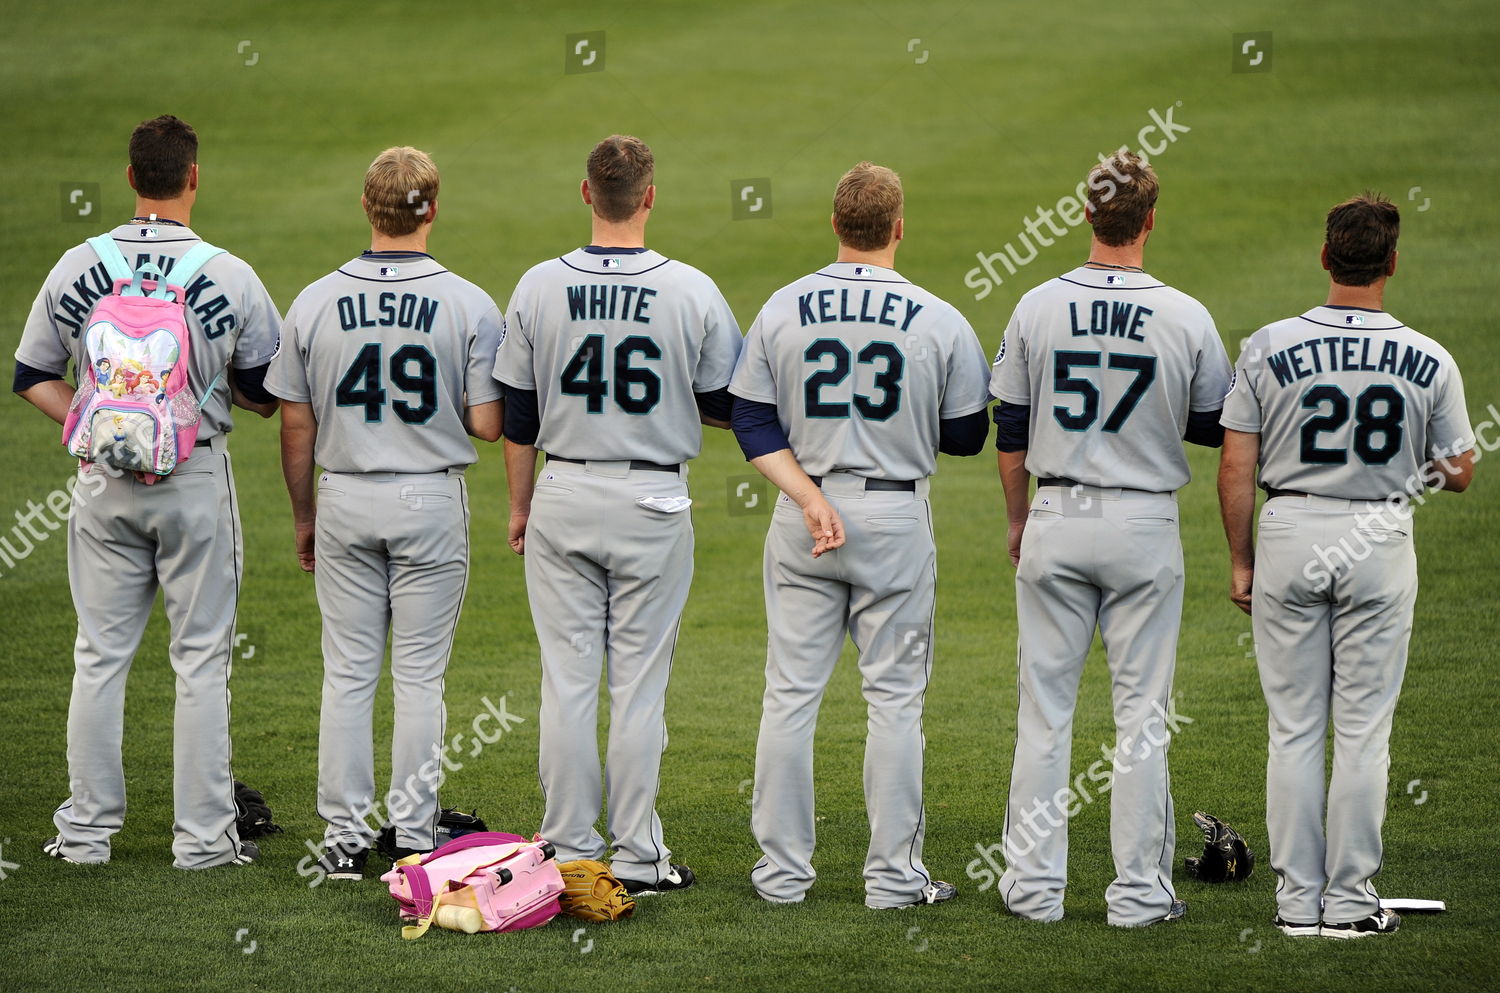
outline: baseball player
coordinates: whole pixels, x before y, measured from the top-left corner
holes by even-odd
[[[195,448],[173,473],[151,486],[99,464],[79,469],[68,527],[68,572],[78,623],[67,749],[71,795],[55,812],[57,835],[45,844],[44,853],[68,862],[103,863],[110,858],[111,838],[122,826],[126,801],[121,752],[125,681],[159,588],[171,630],[169,653],[177,688],[174,728],[174,866],[191,869],[255,861],[259,849],[237,836],[230,757],[229,679],[242,556],[239,520],[226,436],[231,429],[230,404],[270,417],[277,402],[261,385],[279,336],[280,316],[266,289],[246,262],[221,253],[203,265],[184,298],[191,343],[188,378],[193,394],[204,401]],[[130,138],[127,179],[136,195],[136,216],[109,232],[133,268],[150,261],[170,277],[172,264],[202,240],[189,226],[198,186],[197,135],[190,125],[169,114],[139,124]],[[63,423],[75,391],[63,378],[71,361],[76,371],[86,362],[82,335],[94,303],[113,289],[108,270],[92,247],[81,244],[62,255],[36,298],[16,353],[15,390],[49,417]]]
[[[444,268],[425,250],[438,210],[439,172],[428,155],[412,147],[394,147],[381,152],[365,173],[362,204],[371,226],[371,248],[301,292],[286,315],[283,346],[272,363],[267,387],[282,399],[282,461],[292,504],[299,564],[314,575],[323,628],[324,679],[320,730],[318,810],[327,823],[324,854],[318,865],[328,879],[361,880],[374,830],[366,820],[375,809],[371,728],[374,697],[390,635],[395,710],[391,782],[383,807],[394,827],[397,856],[434,849],[444,722],[443,682],[467,581],[469,550],[465,469],[478,458],[468,435],[495,442],[501,429],[500,391],[491,374],[504,323],[496,305],[481,289]]]
[[[1087,263],[1023,295],[1011,318],[993,372],[991,390],[1003,403],[996,411],[998,460],[1007,507],[1011,561],[1017,565],[1016,594],[1019,633],[1017,738],[1005,822],[1005,869],[999,887],[1009,911],[1041,922],[1061,919],[1066,879],[1067,815],[1078,812],[1069,785],[1072,724],[1079,678],[1097,626],[1111,671],[1116,737],[1111,798],[1111,838],[1116,877],[1106,892],[1108,923],[1129,928],[1178,919],[1186,912],[1171,883],[1175,834],[1168,776],[1169,707],[1181,613],[1183,567],[1175,492],[1190,480],[1182,440],[1216,447],[1223,441],[1218,419],[1231,369],[1211,316],[1199,302],[1151,277],[1143,268],[1144,247],[1154,226],[1159,180],[1147,162],[1121,149],[1090,172],[1087,218],[1094,229]],[[1028,500],[1031,475],[1039,477],[1035,498]]]
[[[1379,196],[1360,196],[1336,205],[1327,215],[1322,265],[1331,275],[1327,304],[1259,329],[1245,344],[1221,418],[1226,431],[1219,481],[1221,507],[1231,553],[1231,600],[1251,614],[1259,671],[1268,708],[1267,821],[1271,863],[1278,876],[1276,925],[1285,935],[1357,938],[1396,931],[1400,916],[1380,907],[1371,879],[1380,870],[1392,718],[1404,676],[1418,582],[1409,501],[1429,488],[1463,491],[1472,479],[1475,443],[1458,368],[1443,346],[1383,311],[1384,287],[1397,268],[1398,207]],[[1332,781],[1325,792],[1326,733],[1331,714],[1334,730]],[[1266,496],[1252,553],[1256,472]]]
[[[956,309],[896,273],[893,259],[904,233],[902,186],[894,171],[862,161],[842,177],[835,191],[832,224],[839,241],[837,261],[779,290],[765,304],[749,332],[733,381],[734,429],[745,456],[780,490],[763,552],[768,642],[763,716],[757,744],[752,829],[764,854],[750,873],[757,892],[769,902],[800,903],[816,877],[811,861],[815,843],[812,746],[819,703],[848,632],[857,647],[869,715],[864,780],[871,835],[864,871],[867,907],[882,909],[943,902],[957,895],[953,884],[932,879],[923,863],[923,698],[930,672],[936,560],[927,494],[938,451],[971,456],[982,450],[987,432],[987,358],[972,329]]]
[[[531,268],[519,281],[506,311],[508,334],[498,352],[495,375],[506,385],[506,459],[511,501],[510,544],[525,560],[528,594],[542,662],[539,773],[546,803],[541,833],[557,847],[559,860],[604,859],[606,843],[595,827],[601,811],[600,768],[595,728],[601,666],[607,655],[610,720],[605,775],[613,872],[633,895],[683,889],[695,881],[691,868],[672,862],[655,808],[661,754],[666,743],[665,695],[680,618],[692,576],[693,538],[685,463],[700,452],[701,423],[727,429],[731,403],[726,388],[742,341],[738,325],[715,284],[703,273],[644,247],[645,226],[655,201],[652,151],[638,138],[614,135],[599,143],[589,156],[581,197],[592,209],[592,244]],[[537,450],[548,454],[540,479],[535,479]]]

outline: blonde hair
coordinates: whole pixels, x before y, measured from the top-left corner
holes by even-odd
[[[436,202],[439,190],[439,174],[435,163],[425,152],[409,146],[387,148],[372,162],[365,175],[363,192],[367,217],[376,230],[387,236],[404,236],[414,232],[431,217],[431,205]]]
[[[836,187],[833,204],[833,222],[835,231],[842,244],[857,251],[874,251],[886,247],[892,240],[896,223],[902,216],[904,197],[899,176],[891,169],[865,161],[859,163],[843,175]]]
[[[1158,199],[1159,182],[1151,166],[1142,158],[1122,148],[1090,171],[1087,184],[1092,193],[1089,198],[1094,234],[1103,245],[1118,247],[1132,242],[1142,233],[1148,215]]]

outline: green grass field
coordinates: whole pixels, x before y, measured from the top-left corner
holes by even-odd
[[[284,309],[300,288],[368,246],[358,200],[363,169],[388,144],[428,149],[443,169],[442,213],[430,246],[439,259],[503,300],[527,266],[587,241],[589,219],[576,194],[587,149],[615,130],[642,135],[657,153],[659,193],[650,243],[714,276],[746,327],[769,292],[833,258],[827,219],[833,182],[850,164],[868,157],[901,171],[908,191],[902,273],[960,306],[991,350],[1023,290],[1082,261],[1088,240],[1076,229],[978,301],[965,276],[1075,186],[1097,154],[1136,141],[1154,110],[1190,128],[1153,159],[1164,184],[1148,267],[1209,306],[1232,353],[1254,327],[1322,302],[1326,281],[1316,262],[1326,207],[1369,186],[1397,199],[1407,221],[1388,309],[1447,344],[1465,373],[1471,416],[1500,401],[1500,365],[1491,349],[1500,95],[1500,8],[1476,0],[1215,6],[1181,1],[1111,7],[1070,3],[470,4],[363,2],[48,6],[9,1],[0,53],[5,125],[0,304],[10,354],[37,288],[62,250],[131,216],[124,144],[137,120],[175,112],[200,130],[202,181],[194,228],[253,263]],[[1105,926],[1103,894],[1110,878],[1107,805],[1086,806],[1073,821],[1067,920],[1051,927],[1016,921],[965,867],[998,838],[1015,726],[1013,587],[993,456],[943,461],[933,491],[940,560],[937,655],[927,705],[927,865],[962,889],[954,904],[879,916],[861,906],[863,705],[847,658],[824,704],[818,742],[819,882],[804,906],[770,907],[751,891],[748,803],[765,649],[759,566],[767,500],[745,510],[730,501],[747,468],[728,434],[714,433],[692,473],[699,554],[667,708],[671,731],[659,808],[671,846],[702,878],[695,890],[645,902],[632,922],[577,931],[568,918],[530,933],[402,940],[382,884],[309,888],[294,868],[323,828],[314,811],[320,660],[312,580],[297,570],[273,423],[242,418],[232,438],[247,553],[234,688],[235,771],[266,792],[286,833],[269,839],[258,866],[188,875],[170,868],[172,679],[160,613],[148,628],[130,684],[124,749],[131,808],[108,867],[68,867],[38,854],[67,786],[64,737],[74,625],[60,533],[0,578],[0,985],[15,990],[583,989],[1464,989],[1490,986],[1500,884],[1485,838],[1496,819],[1497,484],[1486,459],[1469,494],[1436,498],[1418,515],[1422,592],[1393,743],[1382,894],[1447,899],[1451,909],[1369,943],[1293,942],[1272,930],[1274,877],[1265,864],[1245,885],[1213,889],[1178,877],[1191,909],[1185,924],[1126,933]],[[1241,828],[1263,856],[1265,715],[1245,618],[1227,601],[1227,566],[1212,487],[1213,453],[1197,449],[1182,506],[1189,581],[1176,688],[1186,725],[1171,748],[1181,856],[1194,848],[1190,812],[1206,808]],[[451,727],[466,725],[490,697],[529,720],[451,776],[443,798],[513,832],[534,831],[543,810],[535,775],[538,669],[520,562],[504,546],[501,452],[487,447],[473,473],[473,577],[446,688]],[[5,390],[0,525],[62,484],[71,470],[52,425]],[[1075,731],[1075,772],[1113,739],[1103,656],[1085,673]],[[603,71],[566,73],[567,35],[603,30]],[[1235,34],[1271,31],[1271,71],[1234,72]],[[733,220],[735,181],[770,179],[769,217]],[[67,191],[92,182],[100,198],[82,218]],[[389,695],[377,717],[377,757],[388,751]]]

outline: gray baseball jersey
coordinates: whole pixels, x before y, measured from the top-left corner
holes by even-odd
[[[472,464],[478,457],[463,424],[463,408],[499,399],[501,391],[492,374],[496,351],[504,332],[497,304],[481,289],[421,253],[365,253],[302,290],[286,314],[281,351],[272,362],[266,388],[284,400],[311,404],[319,425],[315,459],[325,470],[342,473],[375,471],[426,473]]]
[[[231,430],[228,364],[241,370],[268,363],[276,350],[281,317],[262,283],[248,264],[226,252],[207,262],[186,291],[189,328],[193,335],[188,377],[195,396],[204,399],[198,442]],[[112,281],[96,252],[85,243],[67,251],[50,272],[31,308],[15,359],[35,368],[65,376],[70,362],[76,364],[82,352],[82,333],[95,302],[112,291]],[[110,232],[133,269],[149,261],[170,276],[171,265],[201,239],[187,227],[160,222],[124,224]],[[204,391],[218,378],[213,394],[205,399]]]
[[[1461,378],[1452,357],[1440,344],[1382,312],[1324,306],[1260,329],[1249,339],[1237,363],[1233,388],[1224,402],[1223,425],[1234,430],[1261,434],[1260,483],[1269,487],[1340,498],[1373,500],[1416,491],[1424,461],[1459,454],[1474,447]]]
[[[1175,491],[1190,479],[1183,441],[1189,411],[1217,410],[1229,385],[1229,362],[1210,315],[1198,302],[1141,271],[1081,267],[1032,289],[1018,303],[994,366],[992,389],[1004,402],[1032,405],[1026,467],[1033,474],[1072,482],[1038,486],[1025,526],[1017,575],[1019,696],[1017,736],[1005,820],[1006,869],[999,884],[1007,909],[1028,919],[1060,919],[1066,883],[1071,730],[1081,672],[1097,626],[1111,670],[1117,735],[1111,799],[1111,835],[1116,877],[1106,892],[1108,922],[1124,927],[1165,919],[1176,899],[1171,881],[1175,831],[1167,765],[1171,689],[1181,614],[1183,569]]]
[[[1081,267],[1030,290],[1017,304],[995,363],[991,392],[1004,402],[1033,406],[1026,467],[1035,476],[1066,478],[1082,483],[1160,492],[1179,490],[1190,478],[1182,443],[1189,413],[1219,409],[1229,384],[1230,365],[1212,318],[1199,302],[1144,273]]]
[[[69,798],[56,810],[57,853],[84,863],[108,861],[112,836],[123,824],[126,798],[121,756],[125,680],[159,587],[172,634],[169,655],[178,680],[174,743],[174,865],[197,869],[235,861],[239,855],[230,764],[229,680],[242,556],[234,483],[224,436],[231,428],[227,369],[263,366],[275,352],[281,318],[260,280],[246,263],[225,253],[211,260],[185,290],[192,345],[188,381],[200,398],[217,377],[219,386],[205,400],[197,450],[170,475],[150,486],[97,465],[79,471],[68,532],[68,568],[78,628],[68,727]],[[113,288],[104,266],[90,246],[80,245],[63,254],[36,298],[15,357],[26,365],[63,375],[81,357],[81,336],[94,303]],[[172,264],[201,239],[185,226],[159,222],[121,225],[111,232],[132,267],[152,261],[170,277]]]
[[[367,252],[304,289],[288,312],[282,347],[271,367],[266,387],[287,401],[310,403],[318,425],[314,459],[325,469],[318,483],[315,576],[323,627],[324,678],[320,735],[318,811],[328,823],[324,844],[349,850],[367,847],[376,825],[367,820],[376,808],[371,734],[374,698],[390,634],[392,677],[396,688],[391,783],[383,805],[402,848],[432,850],[439,808],[436,777],[422,775],[442,753],[444,732],[443,681],[466,587],[469,548],[467,494],[462,471],[477,458],[463,423],[465,407],[497,400],[501,392],[492,375],[494,354],[503,334],[499,310],[488,295],[421,252]]]
[[[988,404],[987,359],[970,325],[955,308],[891,270],[863,264],[834,263],[781,289],[768,300],[750,329],[730,390],[744,399],[777,404],[781,424],[803,469],[814,476],[837,470],[874,478],[913,480],[927,477],[935,471],[940,419],[956,418],[981,410]],[[788,384],[799,384],[801,402],[789,402]]]
[[[519,281],[506,311],[509,337],[497,356],[495,376],[507,385],[537,392],[540,419],[537,448],[566,458],[608,460],[633,459],[673,465],[695,457],[701,448],[701,423],[693,394],[722,389],[728,382],[742,342],[737,322],[712,279],[692,267],[649,250],[600,250],[588,247],[534,266]]]
[[[923,862],[923,699],[930,671],[936,566],[927,478],[935,469],[940,420],[974,414],[988,405],[987,357],[969,325],[954,308],[889,269],[840,261],[793,283],[771,296],[751,328],[730,389],[738,397],[775,405],[795,458],[814,477],[845,523],[846,545],[813,560],[802,511],[783,494],[776,503],[765,545],[764,578],[768,633],[765,696],[757,745],[752,829],[763,854],[750,873],[758,893],[772,902],[800,902],[817,877],[811,862],[815,843],[813,740],[819,704],[847,635],[856,643],[869,711],[864,772],[870,835],[864,870],[866,905],[875,908],[903,906],[925,899],[934,883]]]
[[[607,845],[596,827],[602,805],[596,711],[606,655],[610,714],[605,770],[612,872],[622,880],[654,884],[672,878],[671,858],[655,808],[661,756],[666,743],[665,698],[680,617],[689,592],[693,567],[693,534],[684,462],[699,453],[702,429],[694,395],[726,386],[741,344],[738,325],[714,283],[699,271],[649,250],[589,248],[535,266],[522,277],[507,308],[508,335],[499,350],[495,375],[509,387],[537,391],[541,422],[536,446],[552,455],[536,483],[524,546],[527,591],[542,658],[539,775],[547,803],[540,832],[558,848],[558,859],[604,859]]]
[[[1458,369],[1443,347],[1383,312],[1326,305],[1261,329],[1247,342],[1221,419],[1226,428],[1259,434],[1260,482],[1273,491],[1260,510],[1252,590],[1252,623],[1258,667],[1268,708],[1267,821],[1271,864],[1278,876],[1277,911],[1286,922],[1344,924],[1367,918],[1379,909],[1373,879],[1381,867],[1391,724],[1404,676],[1418,583],[1408,496],[1424,490],[1423,463],[1472,450],[1474,443]],[[1333,769],[1325,787],[1327,725],[1335,724]]]

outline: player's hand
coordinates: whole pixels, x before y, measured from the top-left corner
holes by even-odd
[[[1242,567],[1236,566],[1231,568],[1231,581],[1230,600],[1246,614],[1252,614],[1252,605],[1253,567]]]
[[[305,572],[311,573],[315,571],[315,521],[295,524],[295,542],[297,555],[300,568]]]
[[[513,513],[510,518],[508,529],[508,543],[512,550],[518,555],[524,556],[525,537],[528,515],[518,514]]]
[[[812,556],[816,558],[827,552],[841,547],[845,542],[845,535],[843,523],[837,512],[827,500],[819,492],[804,508],[804,518],[810,534],[814,541]]]
[[[1008,546],[1010,560],[1014,568],[1019,565],[1023,534],[1026,523],[1024,519],[1019,522],[1013,522],[1009,524]]]

